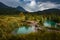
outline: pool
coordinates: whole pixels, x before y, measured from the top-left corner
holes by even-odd
[[[28,34],[34,32],[35,32],[35,27],[34,26],[30,27],[23,26],[18,28],[15,29],[15,31],[14,29],[12,33],[15,34]]]

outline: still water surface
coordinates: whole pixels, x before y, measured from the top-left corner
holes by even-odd
[[[35,32],[35,27],[34,26],[30,27],[23,26],[21,27],[16,29],[11,33],[16,34],[28,34],[34,32]]]

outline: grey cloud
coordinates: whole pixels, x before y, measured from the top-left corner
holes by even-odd
[[[20,0],[0,0],[0,2],[1,2],[8,6],[15,7],[19,6],[19,2],[18,1]]]
[[[34,2],[27,5],[22,6],[24,9],[30,12],[41,11],[48,9],[55,8],[56,8],[60,7],[60,4],[58,4],[50,2],[39,2],[39,4],[35,2],[35,0],[31,2]]]

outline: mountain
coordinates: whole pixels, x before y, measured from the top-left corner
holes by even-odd
[[[0,2],[0,9],[3,8],[11,8],[13,7],[8,7],[8,6]],[[27,11],[20,6],[19,5],[16,9],[19,11],[25,12]]]
[[[44,10],[43,12],[47,13],[48,14],[56,14],[60,15],[60,9],[56,9],[54,8],[52,9]]]
[[[26,10],[19,6],[16,8],[14,8],[7,6],[4,4],[0,2],[0,16],[2,14],[6,15],[4,14],[10,14],[8,15],[13,14],[14,15],[15,14],[19,14],[21,12],[34,14],[43,14],[41,15],[48,14],[56,14],[60,15],[60,9],[54,9],[56,8],[48,9],[43,11],[33,12],[27,12]]]
[[[0,8],[7,8],[9,7],[4,4],[0,2]]]
[[[60,9],[57,9],[54,8],[45,10],[43,11],[47,12],[56,12],[60,11]]]
[[[18,5],[17,10],[24,12],[25,12],[27,11],[20,6],[19,7]]]
[[[48,14],[46,15],[51,14],[56,14],[60,15],[60,9],[51,8],[53,9],[49,9],[42,11],[34,12],[32,13],[44,14]]]
[[[20,11],[15,8],[10,7],[0,2],[0,15],[6,15],[10,14],[8,15],[12,14],[15,15],[13,14],[18,14]]]

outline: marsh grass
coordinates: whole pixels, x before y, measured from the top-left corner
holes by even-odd
[[[30,34],[26,34],[26,35],[14,35],[11,32],[16,28],[19,28],[20,26],[23,26],[24,24],[22,21],[29,19],[28,20],[34,20],[35,19],[36,21],[39,22],[39,25],[42,25],[42,22],[47,19],[47,17],[45,18],[45,17],[43,18],[43,16],[42,15],[40,15],[37,17],[37,15],[34,15],[30,17],[28,14],[26,17],[23,15],[23,17],[16,15],[15,16],[14,15],[13,16],[12,15],[9,16],[9,15],[2,15],[2,16],[0,16],[0,40],[60,40],[60,32],[54,32],[55,31],[48,32],[44,30],[43,32],[39,31],[37,33],[30,33]],[[34,17],[32,18],[32,17]],[[58,16],[59,17],[59,16]],[[59,19],[60,20],[60,19]],[[25,24],[26,24],[26,23]]]

